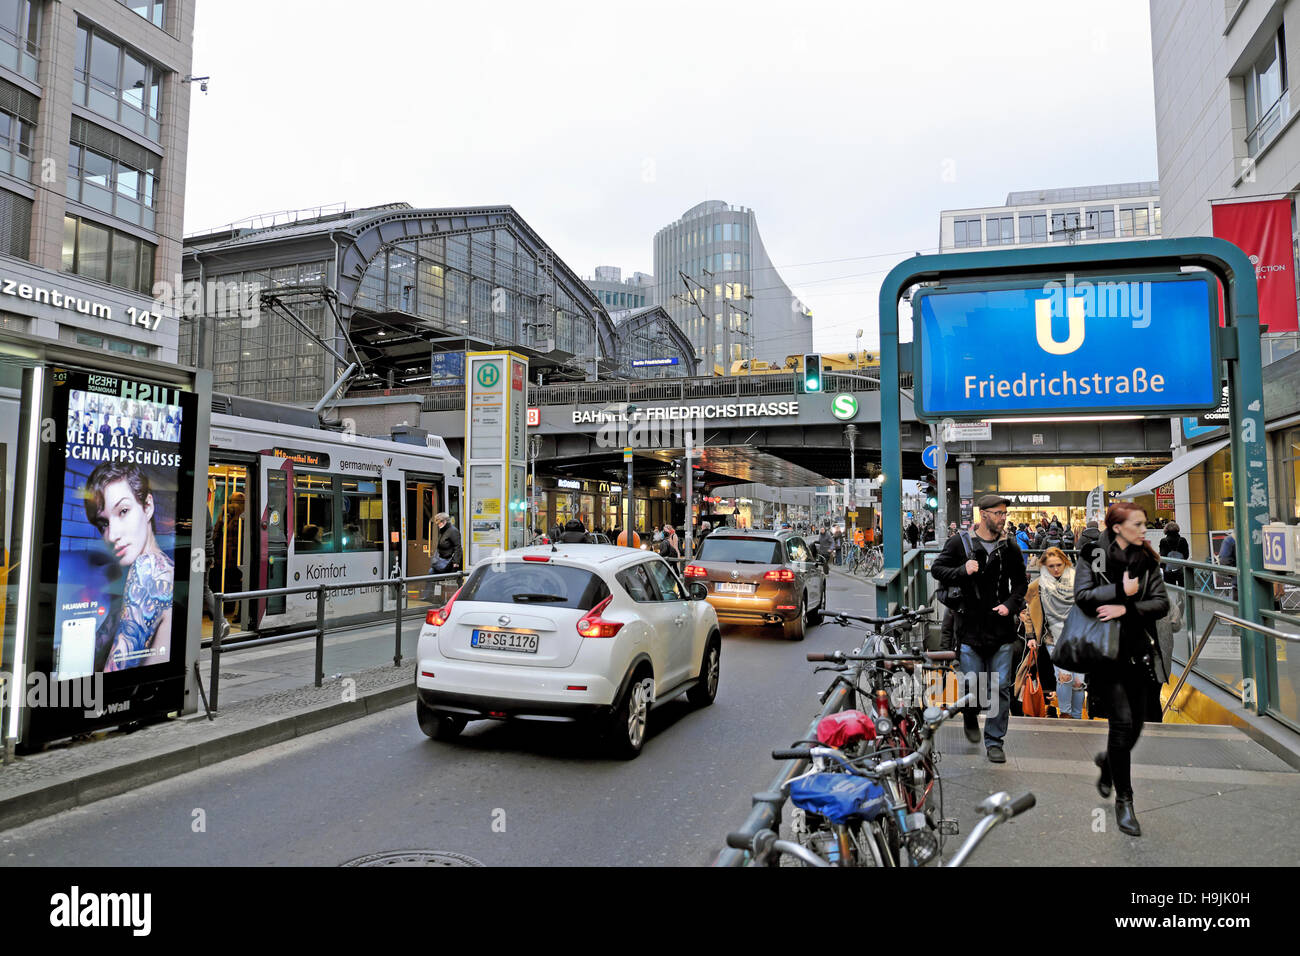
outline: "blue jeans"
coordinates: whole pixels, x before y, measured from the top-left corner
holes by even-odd
[[[1085,694],[1083,674],[1064,671],[1056,666],[1058,705],[1058,713],[1063,717],[1067,715],[1077,719],[1081,718]],[[1065,674],[1071,675],[1069,680],[1062,679]]]
[[[997,648],[979,649],[963,644],[960,650],[961,685],[960,694],[976,693],[979,709],[988,709],[984,729],[984,742],[986,747],[1001,746],[1008,727],[1013,681],[1012,669],[1014,644],[1008,643]]]

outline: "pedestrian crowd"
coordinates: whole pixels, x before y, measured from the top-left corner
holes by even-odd
[[[964,730],[971,744],[983,743],[991,763],[1006,762],[1005,737],[1012,714],[1080,719],[1085,716],[1109,719],[1106,751],[1096,755],[1098,792],[1105,798],[1115,792],[1117,825],[1124,833],[1141,835],[1133,804],[1130,755],[1147,720],[1161,720],[1159,688],[1168,678],[1175,619],[1165,584],[1182,584],[1182,570],[1162,564],[1162,557],[1187,557],[1191,552],[1176,523],[1165,524],[1159,555],[1146,539],[1146,511],[1129,501],[1113,502],[1100,525],[1094,520],[1078,530],[1047,516],[1034,527],[1007,521],[1007,498],[991,494],[978,499],[979,518],[968,530],[952,531],[931,567],[945,605],[944,646],[958,650],[963,693],[982,692],[977,705],[964,711]],[[1067,665],[1081,642],[1110,647],[1089,674]],[[1040,549],[1036,565],[1026,560],[1027,552]],[[982,732],[977,715],[986,710]]]

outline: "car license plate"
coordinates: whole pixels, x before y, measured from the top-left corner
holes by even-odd
[[[751,594],[755,593],[756,585],[744,583],[718,582],[715,585],[715,592],[746,594]]]
[[[479,649],[487,649],[529,653],[538,653],[538,635],[532,632],[495,630],[491,629],[474,629],[471,636],[471,647]]]

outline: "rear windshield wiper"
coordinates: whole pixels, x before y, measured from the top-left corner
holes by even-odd
[[[562,602],[567,600],[567,597],[553,594],[537,593],[521,593],[513,596],[513,601],[517,603],[546,602]]]
[[[734,562],[735,563],[760,564],[771,563],[757,560],[749,559],[735,559]]]

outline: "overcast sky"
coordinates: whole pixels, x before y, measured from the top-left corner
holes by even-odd
[[[208,95],[193,88],[185,229],[188,234],[266,212],[341,203],[354,207],[397,201],[431,207],[509,204],[584,278],[600,264],[653,273],[652,235],[700,200],[717,199],[754,208],[764,244],[788,283],[814,311],[817,348],[827,352],[853,349],[855,329],[865,328],[864,345],[874,344],[880,277],[902,257],[936,249],[941,209],[1001,205],[1009,191],[1157,179],[1148,8],[1141,0],[1058,2],[707,2],[416,2],[412,0],[198,0],[193,73],[212,77]]]

